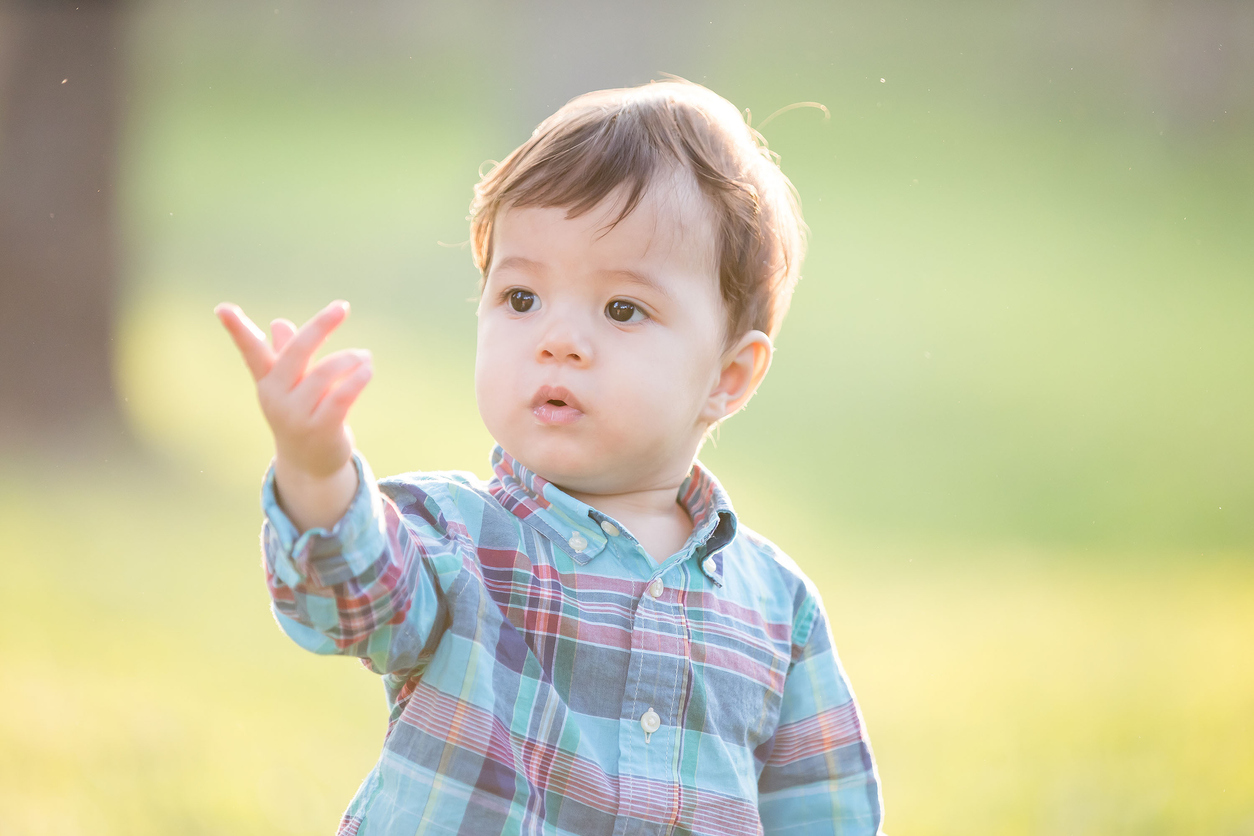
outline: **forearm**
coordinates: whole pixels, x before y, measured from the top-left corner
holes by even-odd
[[[357,455],[352,461],[357,487],[344,513],[331,524],[300,531],[278,501],[277,468],[271,471],[262,487],[264,568],[274,610],[282,629],[301,646],[316,653],[358,656],[368,660],[371,669],[379,673],[409,670],[420,663],[421,652],[436,625],[442,622],[443,596],[423,555],[446,548],[445,532],[433,529],[421,514],[407,520],[393,499],[381,494],[367,463]]]
[[[351,459],[329,476],[317,477],[291,464],[280,454],[274,461],[276,495],[281,507],[291,521],[301,533],[314,528],[329,528],[344,515],[359,487],[357,469]]]

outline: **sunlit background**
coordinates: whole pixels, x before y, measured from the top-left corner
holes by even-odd
[[[230,299],[258,320],[307,317],[332,298],[350,299],[354,312],[332,345],[372,348],[377,374],[351,417],[357,440],[377,473],[458,467],[486,475],[490,439],[479,423],[472,388],[475,274],[467,246],[467,207],[481,164],[507,155],[541,119],[576,93],[674,74],[706,84],[752,115],[802,196],[811,248],[771,373],[759,396],[701,455],[729,489],[742,519],[786,548],[820,586],[878,758],[890,834],[1254,834],[1254,4],[1147,0],[796,3],[636,2],[84,2],[0,5],[0,227],[1,330],[35,335],[4,344],[0,422],[0,834],[327,834],[378,755],[387,720],[381,684],[353,661],[312,657],[284,638],[270,618],[259,562],[259,486],[271,449],[247,373],[210,309]],[[99,245],[77,262],[105,272],[99,345],[73,343],[80,326],[44,325],[38,298],[82,299],[73,267],[48,280],[22,248],[34,229],[60,229],[49,196],[84,187],[58,139],[78,130],[64,110],[45,140],[16,142],[44,106],[104,77],[64,32],[91,39],[74,14],[108,19],[116,85],[81,101],[113,114],[92,154],[104,161]],[[16,369],[52,385],[66,377],[56,345],[110,361],[105,401],[31,409]],[[27,172],[71,171],[59,193]],[[91,239],[75,234],[45,246],[45,255]]]

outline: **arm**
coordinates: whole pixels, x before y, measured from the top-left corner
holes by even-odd
[[[858,707],[833,645],[827,620],[816,595],[811,595],[803,605],[794,628],[793,660],[785,684],[779,725],[767,748],[766,760],[759,777],[759,810],[765,834],[819,834],[871,836],[880,832],[882,805],[878,776]]]
[[[358,486],[344,515],[334,525],[301,531],[282,510],[275,494],[275,472],[268,473],[261,493],[265,520],[262,533],[265,572],[273,610],[280,627],[301,646],[315,653],[357,656],[375,673],[409,673],[423,665],[444,621],[447,605],[434,569],[442,557],[456,552],[456,543],[441,515],[428,512],[431,501],[402,509],[380,493],[367,463],[358,454],[350,461]]]
[[[369,352],[357,350],[334,352],[310,367],[312,355],[348,314],[348,304],[339,300],[328,305],[298,330],[288,319],[272,322],[273,346],[236,305],[222,304],[215,309],[253,375],[261,408],[274,436],[276,456],[263,490],[265,567],[275,613],[281,627],[299,644],[316,652],[361,656],[377,672],[400,672],[415,667],[443,610],[437,584],[419,556],[422,546],[421,515],[411,531],[396,505],[382,498],[365,462],[354,454],[346,414],[372,376]],[[429,542],[438,546],[447,531],[432,531]]]

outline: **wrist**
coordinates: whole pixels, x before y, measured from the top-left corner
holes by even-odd
[[[331,528],[346,512],[359,486],[359,479],[356,464],[351,457],[338,469],[328,475],[316,475],[291,463],[281,455],[276,455],[274,462],[274,477],[275,497],[284,512],[301,533],[313,528]]]

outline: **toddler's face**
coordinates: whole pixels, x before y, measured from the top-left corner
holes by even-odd
[[[493,256],[479,308],[475,395],[486,427],[499,444],[526,467],[568,490],[596,495],[675,485],[687,472],[705,430],[720,417],[707,401],[720,376],[726,317],[718,286],[712,211],[690,176],[652,184],[635,210],[611,229],[619,204],[611,198],[579,217],[567,218],[565,208],[506,208],[495,220]]]

